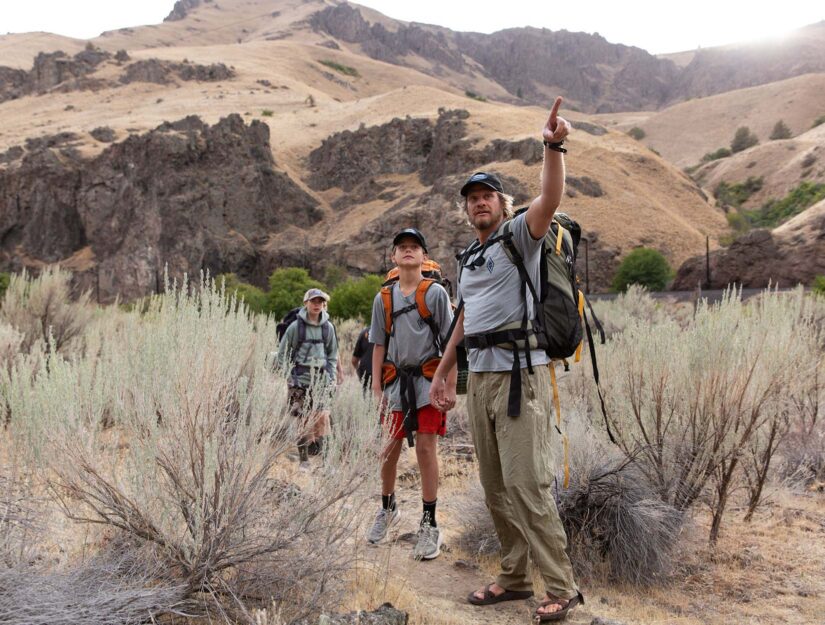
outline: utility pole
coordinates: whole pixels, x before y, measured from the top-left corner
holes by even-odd
[[[711,287],[711,279],[709,251],[709,235],[706,235],[706,288],[709,290]]]

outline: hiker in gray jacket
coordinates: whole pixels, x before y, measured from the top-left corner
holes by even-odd
[[[325,309],[329,296],[319,288],[308,289],[304,296],[304,306],[298,313],[298,318],[288,326],[279,344],[278,359],[284,369],[289,369],[289,404],[292,415],[302,420],[298,445],[299,460],[305,467],[309,456],[321,453],[324,439],[329,430],[329,412],[327,407],[329,391],[334,385],[338,374],[338,344],[334,328]]]

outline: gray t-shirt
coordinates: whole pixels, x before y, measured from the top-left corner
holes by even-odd
[[[500,242],[495,242],[482,252],[485,260],[481,267],[460,269],[459,295],[464,301],[464,336],[490,333],[501,326],[522,320],[525,302],[522,293],[522,283],[516,267],[510,260]],[[538,289],[540,277],[541,247],[543,237],[537,240],[533,239],[527,226],[526,211],[514,218],[512,223],[513,243],[524,259],[525,266],[534,286]],[[496,347],[483,349],[468,349],[469,370],[473,372],[494,372],[511,371],[513,363],[513,350]],[[531,351],[531,365],[543,365],[550,361],[545,351],[537,349]],[[531,293],[527,291],[528,319],[533,319],[535,313]],[[521,369],[527,366],[526,355],[520,352]],[[480,250],[466,261],[470,263],[482,254]],[[491,236],[497,236],[501,228]]]
[[[394,336],[390,337],[387,358],[398,366],[416,366],[433,357],[441,355],[436,352],[429,324],[425,323],[416,310],[412,310],[395,318],[393,325]],[[441,336],[442,345],[446,343],[446,336],[452,321],[452,311],[448,294],[444,288],[435,282],[429,287],[424,300],[432,314]],[[385,312],[380,292],[374,299],[369,338],[370,342],[379,345],[386,345],[385,328]],[[415,378],[416,407],[420,408],[429,404],[430,381],[422,376]],[[415,290],[406,297],[402,294],[397,282],[392,286],[393,310],[397,311],[415,304]],[[401,411],[400,383],[397,379],[383,391],[393,411]]]

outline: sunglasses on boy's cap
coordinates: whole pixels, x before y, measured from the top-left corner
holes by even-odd
[[[476,172],[466,182],[461,189],[460,194],[466,198],[469,188],[473,185],[480,184],[500,193],[503,193],[503,187],[499,178],[494,174],[483,172]]]
[[[393,239],[393,246],[398,245],[403,238],[410,237],[415,239],[418,241],[425,253],[427,253],[427,246],[426,241],[422,233],[417,228],[407,228],[398,232]]]

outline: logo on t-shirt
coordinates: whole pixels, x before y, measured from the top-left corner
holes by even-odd
[[[489,273],[492,273],[495,265],[493,258],[489,258],[486,263],[486,267]]]

